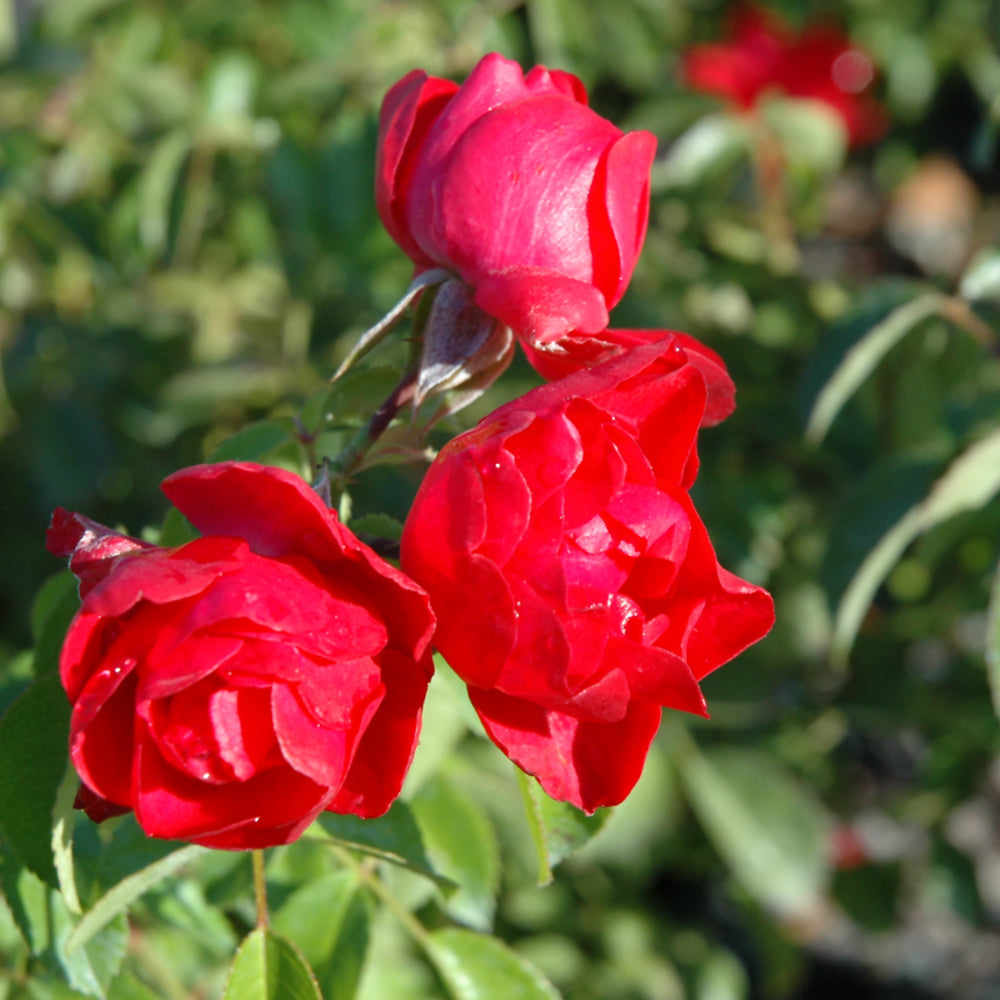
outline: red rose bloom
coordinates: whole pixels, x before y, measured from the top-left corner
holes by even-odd
[[[402,535],[402,566],[427,589],[438,617],[437,647],[468,686],[470,697],[490,737],[518,766],[535,775],[549,794],[588,810],[622,801],[637,780],[664,707],[705,714],[699,680],[766,633],[774,620],[770,596],[719,567],[707,533],[687,494],[697,470],[695,443],[706,400],[705,380],[673,338],[630,349],[609,361],[539,388],[499,409],[442,449],[421,486]]]
[[[777,92],[796,98],[813,99],[828,105],[843,121],[851,146],[873,141],[883,135],[887,124],[884,110],[868,93],[875,74],[870,56],[852,44],[840,30],[830,25],[812,25],[796,38],[776,16],[754,7],[737,8],[731,17],[729,42],[694,46],[684,54],[684,75],[690,87],[727,98],[748,111],[768,92]]]
[[[205,536],[177,548],[161,548],[121,535],[78,515],[57,509],[46,541],[50,552],[67,557],[80,582],[82,605],[67,634],[60,662],[62,682],[72,703],[70,755],[84,785],[80,802],[95,819],[132,809],[146,834],[226,848],[255,848],[290,842],[324,809],[369,817],[383,814],[398,793],[416,745],[422,705],[432,668],[428,650],[435,620],[422,589],[359,542],[301,479],[287,472],[247,463],[226,463],[183,469],[163,482],[165,494]]]
[[[414,70],[390,89],[381,109],[376,178],[376,201],[384,225],[421,271],[439,266],[455,273],[475,291],[475,303],[531,342],[544,343],[574,330],[593,334],[608,325],[608,310],[623,296],[645,236],[648,214],[650,170],[657,142],[649,132],[624,133],[588,108],[583,84],[568,73],[536,67],[524,76],[517,64],[493,53],[483,58],[462,86]]]

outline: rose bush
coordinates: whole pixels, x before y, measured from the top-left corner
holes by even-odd
[[[60,664],[62,681],[72,705],[70,755],[83,783],[80,802],[94,819],[132,809],[146,834],[226,848],[251,848],[290,842],[324,809],[367,817],[383,814],[398,793],[416,745],[422,706],[432,668],[428,649],[435,622],[425,592],[356,539],[300,478],[281,470],[242,462],[187,468],[165,479],[163,490],[204,536],[176,548],[161,548],[118,534],[79,515],[57,509],[47,539],[50,552],[67,557],[80,582],[82,605],[66,636]]]
[[[637,780],[664,706],[703,715],[706,707],[697,681],[769,631],[774,610],[769,595],[719,566],[706,531],[687,493],[697,472],[696,438],[706,403],[705,379],[674,338],[661,338],[539,388],[497,410],[444,448],[424,478],[401,539],[403,568],[427,589],[438,617],[437,647],[464,682],[488,734],[515,763],[536,777],[550,795],[588,810],[622,801]]]
[[[383,224],[420,270],[446,268],[475,290],[475,303],[532,343],[545,343],[574,330],[586,334],[600,331],[608,324],[608,311],[623,295],[644,239],[648,216],[650,170],[657,142],[649,132],[624,133],[589,108],[581,81],[567,73],[535,66],[525,77],[517,64],[494,53],[483,58],[462,86],[417,70],[407,75],[388,91],[381,110],[376,175],[376,200]]]
[[[869,94],[876,73],[870,57],[837,28],[827,24],[813,24],[797,36],[774,15],[755,7],[737,7],[730,17],[730,41],[694,46],[682,56],[685,80],[694,88],[725,97],[747,111],[768,93],[781,93],[791,97],[817,100],[828,106],[843,122],[851,146],[879,139],[887,127],[887,117],[881,105]]]

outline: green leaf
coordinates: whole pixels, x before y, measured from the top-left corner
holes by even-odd
[[[705,114],[672,144],[662,162],[655,168],[654,181],[665,187],[687,187],[702,183],[732,166],[748,153],[750,136],[747,128],[737,117],[725,114]]]
[[[127,814],[99,825],[87,822],[78,824],[74,834],[74,848],[76,876],[82,898],[90,904],[126,878],[135,874],[186,846],[186,842],[164,840],[148,837],[139,826],[133,814]]]
[[[381,513],[373,513],[352,519],[350,523],[351,531],[359,535],[370,535],[397,541],[401,539],[403,524],[395,518]]]
[[[926,530],[960,513],[981,509],[1000,492],[1000,430],[996,430],[971,445],[953,461],[942,477],[936,482],[928,496],[921,505],[922,530]]]
[[[980,509],[1000,493],[1000,430],[996,430],[974,443],[955,459],[933,486],[925,499],[911,508],[875,545],[856,572],[845,591],[837,610],[830,657],[835,665],[843,668],[863,619],[879,587],[910,544],[921,534],[961,513]]]
[[[961,297],[969,301],[979,301],[1000,302],[1000,247],[987,247],[977,253],[973,258],[960,278],[959,289]]]
[[[371,908],[355,874],[349,871],[337,871],[328,873],[307,883],[291,894],[273,915],[272,926],[276,932],[294,941],[313,970],[325,1000],[349,1000],[355,996],[362,972],[370,935]],[[317,913],[322,913],[322,919],[317,919]]]
[[[395,387],[399,379],[399,373],[397,369],[387,366],[374,366],[349,370],[335,382],[327,398],[325,410],[335,424],[353,418],[368,418],[376,406],[386,399]]]
[[[124,915],[120,915],[89,940],[86,947],[71,951],[66,947],[75,925],[75,917],[69,912],[61,895],[24,868],[19,867],[5,843],[0,843],[0,884],[11,912],[32,953],[40,959],[42,965],[66,980],[73,989],[86,995],[103,998],[125,955],[127,940],[127,925]]]
[[[80,781],[71,763],[67,763],[63,778],[58,789],[53,812],[52,843],[53,858],[60,890],[68,910],[78,916],[82,910],[77,892],[72,837],[76,813],[74,806]]]
[[[69,953],[86,945],[88,941],[104,927],[123,913],[132,902],[153,886],[207,850],[196,845],[188,845],[173,852],[119,882],[96,902],[82,917],[70,935],[66,946]]]
[[[427,782],[413,800],[412,808],[423,835],[428,854],[436,870],[459,886],[457,891],[447,896],[445,907],[454,919],[481,930],[487,930],[491,927],[495,908],[495,897],[499,881],[500,859],[495,835],[488,817],[476,802],[439,775]]]
[[[168,243],[171,202],[180,173],[191,147],[190,131],[185,128],[180,128],[166,134],[159,140],[146,162],[139,184],[139,234],[141,242],[148,251],[155,255],[163,253]]]
[[[0,888],[16,925],[29,949],[34,953],[39,953],[47,947],[49,939],[48,930],[49,924],[46,913],[46,901],[49,887],[29,871],[23,867],[5,839],[0,838]]]
[[[427,951],[453,1000],[559,1000],[559,994],[537,969],[497,939],[461,929],[447,929],[430,933],[427,945]]]
[[[770,757],[742,748],[725,748],[703,754],[691,743],[680,757],[681,772],[690,802],[705,831],[731,871],[732,875],[760,904],[782,916],[792,917],[808,910],[822,900],[829,874],[827,816],[812,795]]]
[[[543,887],[553,880],[552,870],[557,864],[574,851],[584,845],[602,828],[613,810],[606,808],[598,809],[590,816],[570,804],[556,801],[546,794],[537,781],[518,769],[517,774],[538,859],[538,884]]]
[[[305,960],[292,943],[272,931],[258,927],[247,936],[237,952],[230,970],[222,1000],[322,1000],[314,975]]]
[[[847,150],[847,137],[841,118],[825,102],[798,98],[772,98],[762,102],[762,116],[768,128],[778,140],[788,168],[793,170],[801,168],[822,174],[833,174],[842,167]]]
[[[74,927],[74,919],[65,907],[60,896],[53,892],[50,896],[50,918],[52,922],[54,941],[53,953],[70,986],[80,992],[103,1000],[111,983],[121,966],[127,949],[128,925],[124,914],[119,914],[88,940],[87,945],[71,952],[65,947]]]
[[[809,418],[805,433],[807,440],[817,444],[822,441],[842,407],[872,373],[889,351],[923,320],[940,313],[945,297],[937,293],[925,293],[896,308],[879,323],[874,326],[852,346],[818,395]]]
[[[124,970],[113,981],[108,992],[108,1000],[160,1000],[159,996],[149,987],[129,971]]]
[[[50,577],[39,591],[32,606],[31,625],[35,644],[34,661],[34,672],[36,677],[41,677],[57,670],[63,641],[70,622],[80,605],[76,577],[67,570]]]
[[[421,831],[409,806],[398,799],[386,814],[374,819],[361,819],[354,816],[323,812],[317,822],[327,834],[344,846],[376,858],[396,864],[446,885],[452,884],[437,874],[426,853]]]
[[[999,565],[993,580],[987,615],[985,654],[987,672],[992,698],[995,713],[1000,717],[1000,567]]]
[[[53,814],[57,792],[66,768],[70,707],[57,675],[49,674],[32,685],[13,703],[0,721],[0,817],[0,830],[24,865],[54,888],[58,883],[51,849]]]
[[[257,461],[268,453],[288,443],[292,439],[289,427],[276,421],[259,421],[245,426],[220,444],[209,457],[208,462],[239,461]]]
[[[161,546],[170,548],[181,546],[199,537],[199,533],[183,514],[175,508],[171,507],[165,515],[158,542]]]

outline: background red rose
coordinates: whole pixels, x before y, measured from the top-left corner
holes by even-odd
[[[871,58],[838,28],[828,24],[812,24],[797,36],[776,16],[756,7],[736,7],[730,21],[730,41],[693,46],[683,54],[684,76],[691,87],[726,97],[744,109],[751,109],[768,91],[823,102],[841,118],[852,146],[876,140],[886,131],[887,117],[882,107],[869,93],[875,74]]]
[[[420,270],[441,266],[454,272],[475,289],[475,303],[529,341],[543,343],[575,330],[595,334],[608,324],[608,310],[623,296],[647,230],[650,169],[657,141],[649,132],[624,133],[588,108],[582,83],[570,74],[536,67],[525,76],[517,64],[493,53],[483,58],[462,86],[415,70],[388,91],[381,110],[375,195],[383,224]]]
[[[164,481],[164,492],[205,536],[175,549],[164,549],[124,537],[78,515],[57,509],[47,540],[51,552],[68,556],[81,582],[82,607],[69,628],[60,663],[62,682],[72,703],[70,755],[86,789],[81,802],[94,819],[131,808],[147,834],[225,848],[262,847],[294,840],[323,808],[367,817],[382,814],[397,795],[416,744],[421,709],[432,668],[427,650],[434,622],[425,593],[358,541],[300,478],[281,470],[249,464],[230,463],[184,469]]]
[[[768,632],[774,618],[770,596],[719,567],[706,531],[687,494],[697,471],[696,437],[705,407],[705,380],[673,339],[635,347],[604,364],[546,385],[499,409],[445,447],[428,472],[407,521],[402,540],[403,567],[428,590],[439,621],[435,644],[468,686],[471,699],[490,737],[521,767],[536,776],[548,794],[590,810],[622,801],[637,780],[664,707],[705,714],[698,680]]]

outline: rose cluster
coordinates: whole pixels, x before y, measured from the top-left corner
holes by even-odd
[[[706,714],[698,681],[769,631],[774,613],[768,593],[722,569],[689,494],[698,469],[697,434],[733,411],[734,387],[719,356],[690,337],[666,331],[609,329],[609,313],[629,283],[646,231],[654,137],[646,132],[624,133],[589,109],[581,82],[567,73],[536,68],[525,76],[514,62],[486,56],[462,86],[414,71],[388,91],[380,118],[376,194],[380,217],[421,275],[439,270],[465,316],[469,302],[513,333],[546,384],[493,412],[445,447],[428,470],[403,529],[400,571],[357,539],[303,479],[279,469],[234,462],[183,469],[162,484],[166,495],[202,535],[178,548],[156,547],[62,510],[55,513],[47,544],[79,577],[82,604],[64,643],[60,675],[73,706],[69,752],[82,781],[79,803],[95,819],[132,809],[146,833],[231,849],[290,842],[325,809],[371,818],[384,812],[399,792],[418,739],[433,646],[462,680],[491,740],[553,796],[588,810],[620,802],[635,784],[664,708]]]

